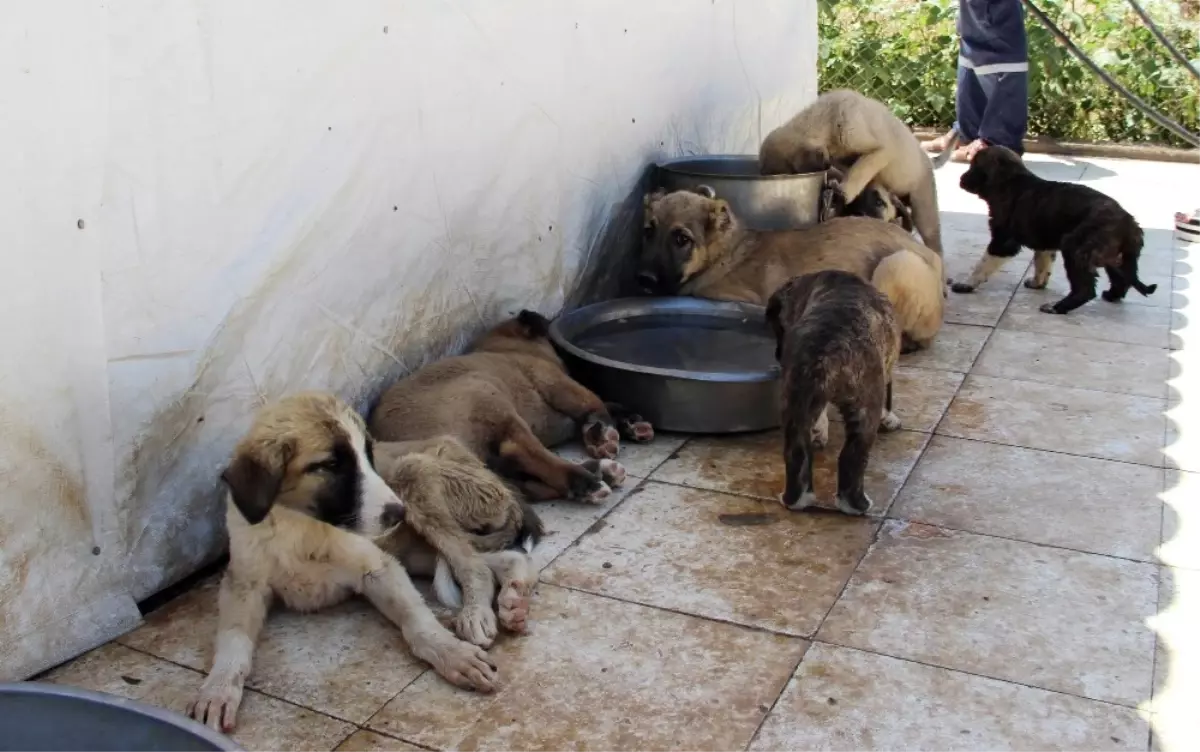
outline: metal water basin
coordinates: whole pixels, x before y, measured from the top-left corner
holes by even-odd
[[[808,227],[817,223],[825,175],[824,171],[794,175],[760,175],[757,155],[709,155],[673,159],[657,164],[654,173],[654,186],[668,191],[691,190],[703,184],[712,187],[718,197],[729,202],[734,214],[745,228],[761,230],[784,230]]]

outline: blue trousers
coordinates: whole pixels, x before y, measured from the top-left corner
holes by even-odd
[[[1028,71],[1027,46],[1021,0],[961,0],[958,24],[960,50],[957,78],[955,129],[967,143],[978,138],[990,144],[1002,145],[1023,153],[1022,142],[1028,127]]]

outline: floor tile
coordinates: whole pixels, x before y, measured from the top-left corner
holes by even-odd
[[[204,679],[202,674],[111,642],[55,670],[44,680],[108,693],[144,702],[183,713]],[[245,749],[330,750],[354,730],[352,725],[252,691],[245,691],[237,717],[237,727],[231,737]]]
[[[1157,566],[897,521],[888,521],[818,633],[820,640],[981,675],[1135,707],[1150,697],[1155,639],[1144,621],[1155,612],[1157,596]]]
[[[1200,642],[1195,638],[1200,632],[1200,571],[1175,569],[1163,567],[1161,580],[1159,612],[1150,622],[1158,637],[1152,724],[1157,748],[1166,752],[1193,751],[1200,736],[1200,715],[1196,712],[1200,704]]]
[[[996,326],[1001,319],[1012,297],[1015,286],[996,284],[985,284],[971,293],[964,294],[949,292],[944,317],[944,322],[991,327]]]
[[[1157,466],[1162,466],[1166,400],[969,375],[937,429],[937,434]]]
[[[335,748],[335,752],[416,752],[423,748],[367,730],[357,731]]]
[[[655,439],[647,444],[638,444],[627,441],[621,441],[618,460],[630,475],[643,477],[648,475],[671,454],[684,444],[688,437],[681,434],[662,433],[656,435]],[[554,452],[567,459],[577,462],[587,460],[588,456],[580,443],[572,442],[556,448]]]
[[[790,512],[777,503],[652,482],[610,515],[600,529],[588,535],[544,572],[543,581],[661,608],[803,636],[815,631],[873,538],[879,521],[823,512]]]
[[[628,476],[623,486],[617,489],[601,504],[595,505],[566,500],[535,503],[533,507],[543,523],[546,533],[532,551],[532,559],[537,569],[542,569],[568,548],[599,520],[631,494],[636,492],[643,479],[635,476]]]
[[[900,362],[904,367],[952,371],[962,373],[968,372],[992,331],[989,327],[945,323],[929,348],[903,356]]]
[[[1166,348],[1171,341],[1170,332],[1172,313],[1169,309],[1140,305],[1111,304],[1098,299],[1066,315],[1047,314],[1039,311],[1039,301],[1018,297],[1007,309],[997,325],[999,329],[1020,331]]]
[[[890,516],[955,529],[1152,562],[1158,546],[1162,512],[1159,498],[1163,469],[980,442],[934,436],[890,511]]]
[[[893,377],[893,410],[900,419],[905,430],[932,432],[935,428],[957,392],[964,378],[963,374],[950,371],[932,371],[903,366],[896,368]]]
[[[1154,397],[1166,397],[1166,382],[1170,365],[1168,349],[1025,332],[997,330],[990,339],[972,370],[973,374],[1062,386]]]
[[[805,641],[620,602],[543,584],[534,607],[539,615],[528,638],[506,641],[491,651],[509,683],[492,697],[457,691],[431,677],[422,677],[390,703],[370,723],[371,727],[426,746],[459,749],[586,750],[743,749],[804,653]]]
[[[783,490],[785,477],[782,434],[778,431],[728,437],[708,437],[693,439],[655,473],[651,479],[690,487],[757,497],[775,502]],[[869,460],[865,487],[874,504],[870,514],[882,514],[904,482],[928,440],[928,434],[902,430],[879,435]],[[831,421],[829,443],[814,461],[814,483],[819,505],[832,509],[837,486],[836,463],[843,441],[841,422]]]
[[[809,750],[1000,750],[1122,750],[1145,749],[1148,725],[1135,711],[1113,705],[882,656],[818,643],[809,649],[796,674],[767,719],[750,750],[804,749]]]
[[[356,600],[316,613],[302,614],[278,607],[272,610],[254,653],[253,668],[246,686],[311,709],[356,723],[362,723],[426,669],[424,664],[410,654],[399,630],[365,602]],[[217,625],[216,578],[147,615],[145,625],[119,639],[120,643],[202,672],[208,672]],[[381,662],[387,665],[387,671],[379,671]]]
[[[1161,562],[1173,567],[1200,570],[1200,474],[1168,469],[1165,473],[1165,482],[1162,497],[1164,503],[1162,523],[1162,543],[1157,553]]]

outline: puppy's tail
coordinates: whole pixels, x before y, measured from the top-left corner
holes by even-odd
[[[450,565],[444,557],[438,556],[436,562],[433,580],[433,587],[435,595],[440,603],[449,608],[458,609],[462,607],[462,595],[461,590],[454,578]]]
[[[1137,262],[1144,243],[1144,233],[1137,221],[1131,219],[1128,224],[1122,251],[1122,255],[1125,263],[1122,270],[1132,287],[1143,296],[1149,296],[1157,290],[1157,284],[1146,285],[1137,277]]]

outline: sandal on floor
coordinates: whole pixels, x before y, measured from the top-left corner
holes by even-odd
[[[924,151],[935,154],[943,152],[948,148],[952,140],[956,136],[955,132],[952,130],[944,134],[929,141],[922,142],[921,146]]]
[[[1181,240],[1194,243],[1200,243],[1200,208],[1189,214],[1182,212],[1176,212],[1174,217],[1176,232],[1176,237]]]

